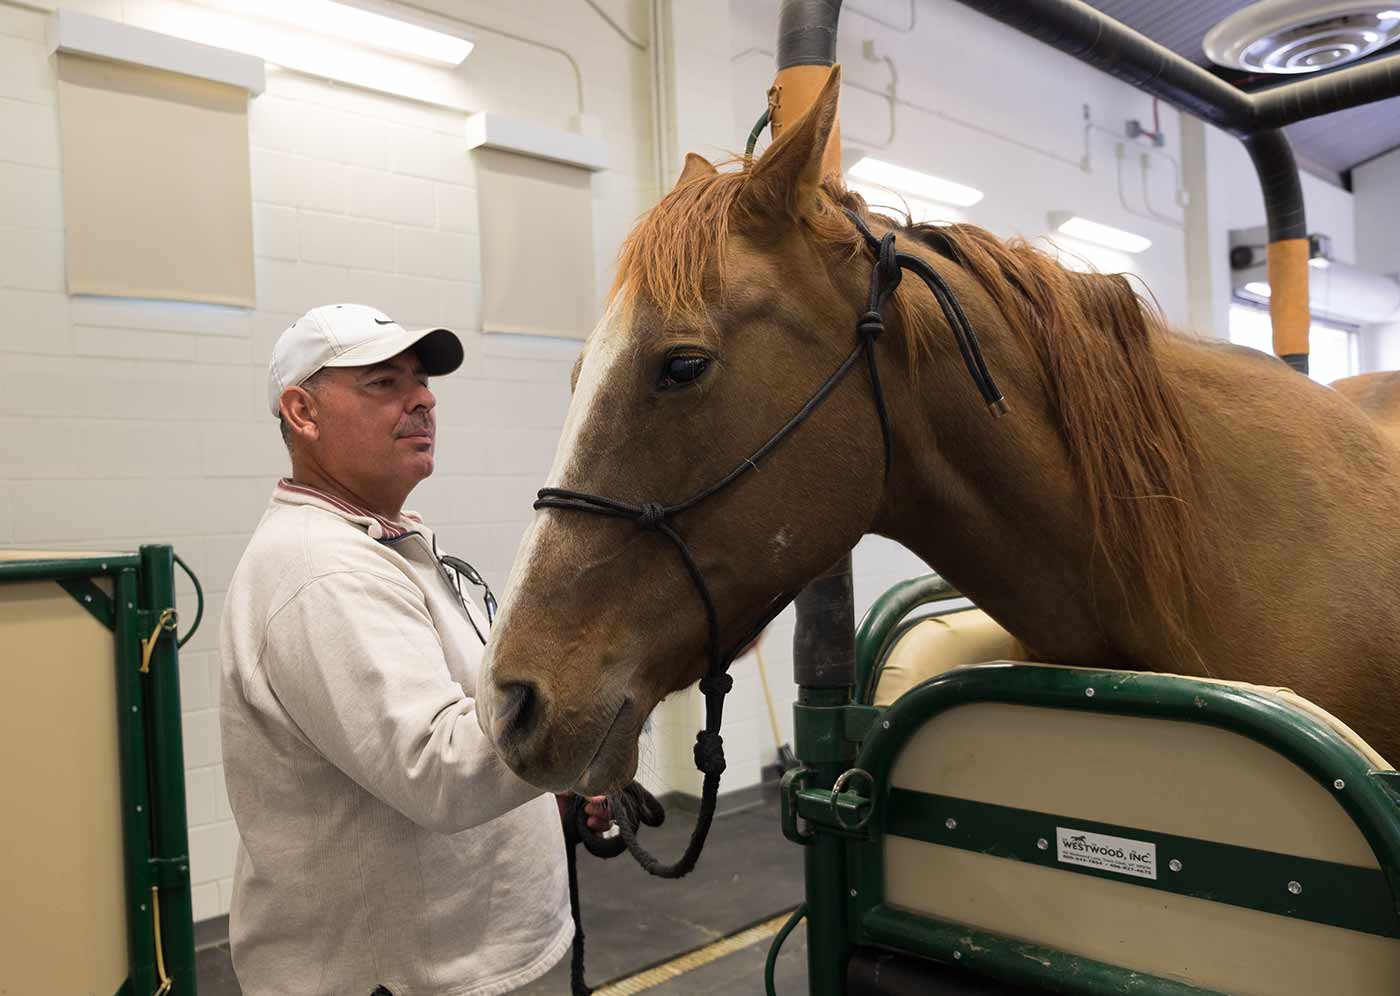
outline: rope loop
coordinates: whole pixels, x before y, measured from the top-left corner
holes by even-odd
[[[658,503],[648,502],[640,505],[637,523],[641,528],[649,530],[657,530],[666,518],[666,509]]]
[[[726,768],[722,737],[717,733],[705,730],[698,733],[694,753],[694,759],[697,769],[708,777],[718,777]]]
[[[700,679],[698,686],[703,695],[708,697],[716,693],[723,695],[727,694],[733,687],[733,677],[725,671],[717,674],[708,674]]]
[[[895,235],[892,231],[886,233],[879,241],[878,255],[876,267],[879,282],[887,294],[892,291],[900,284],[902,277],[902,269],[899,262],[895,245]]]

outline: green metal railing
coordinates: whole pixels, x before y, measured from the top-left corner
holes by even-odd
[[[804,847],[808,886],[808,943],[820,951],[809,959],[811,996],[836,996],[845,990],[847,961],[855,947],[872,945],[909,953],[1007,985],[1032,985],[1056,992],[1088,994],[1132,992],[1168,996],[1209,992],[1175,980],[1159,978],[892,908],[885,904],[884,837],[890,833],[1045,866],[1050,858],[1034,845],[1023,850],[1005,841],[1037,841],[1040,830],[1072,817],[1029,812],[891,788],[889,775],[900,750],[929,722],[950,709],[976,702],[1008,703],[1074,711],[1180,721],[1220,728],[1256,741],[1293,763],[1335,798],[1375,852],[1379,871],[1312,861],[1306,878],[1327,884],[1295,899],[1277,889],[1280,867],[1307,861],[1200,840],[1170,838],[1170,846],[1192,854],[1191,866],[1230,868],[1235,882],[1222,890],[1220,875],[1198,884],[1187,878],[1135,884],[1384,936],[1400,937],[1400,773],[1372,770],[1367,760],[1333,728],[1269,695],[1223,684],[1155,674],[1000,663],[956,669],[917,685],[886,710],[869,706],[880,663],[909,625],[910,612],[958,594],[937,575],[914,579],[892,588],[872,606],[856,631],[856,696],[845,690],[800,689],[795,714],[795,749],[802,766],[787,773],[782,784],[782,825],[785,836]],[[1130,838],[1169,839],[1151,829],[1102,826],[1076,818],[1073,825]],[[959,807],[979,807],[976,819],[944,819]],[[1258,875],[1267,876],[1269,888],[1259,888]]]
[[[196,984],[182,740],[177,637],[175,633],[174,553],[170,546],[149,545],[134,554],[52,557],[0,562],[0,582],[55,581],[114,634],[122,826],[129,975],[119,992],[133,996],[196,996]],[[110,579],[111,595],[92,581],[96,578]]]

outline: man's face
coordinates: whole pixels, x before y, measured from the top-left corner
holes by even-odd
[[[318,462],[338,480],[351,487],[366,492],[382,488],[415,484],[431,475],[434,467],[435,431],[435,397],[429,389],[427,375],[416,353],[410,349],[384,362],[366,367],[326,368],[314,391],[318,414],[318,438],[313,444]]]

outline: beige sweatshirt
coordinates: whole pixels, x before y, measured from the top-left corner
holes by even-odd
[[[278,487],[234,574],[221,619],[221,726],[227,791],[240,836],[229,929],[234,967],[246,996],[367,996],[380,984],[396,996],[486,996],[508,992],[542,975],[566,952],[572,937],[562,833],[554,798],[518,780],[494,755],[479,729],[472,704],[487,622],[469,599],[470,619],[438,565],[432,532],[411,512],[395,525],[331,497],[284,481]]]

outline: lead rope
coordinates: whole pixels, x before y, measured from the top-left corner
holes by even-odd
[[[721,651],[718,615],[709,589],[690,549],[669,520],[729,486],[749,471],[820,406],[864,353],[883,439],[884,471],[888,479],[893,459],[892,427],[878,370],[874,346],[885,328],[882,309],[900,283],[903,269],[911,269],[930,289],[948,321],[972,380],[995,416],[1006,414],[1005,401],[985,365],[977,339],[952,290],[935,270],[919,258],[896,251],[893,231],[877,239],[858,215],[846,211],[875,257],[866,309],[856,324],[859,341],[843,362],[791,419],[723,478],[681,502],[670,506],[652,502],[637,504],[568,489],[541,488],[532,508],[572,510],[633,521],[644,530],[657,531],[674,544],[700,598],[707,618],[709,669],[698,685],[705,698],[706,720],[694,747],[695,766],[704,775],[700,808],[689,842],[678,861],[665,865],[637,841],[638,815],[625,812],[615,815],[620,839],[647,874],[670,879],[681,878],[694,868],[709,832],[716,808],[718,784],[726,765],[720,732],[724,698],[734,683],[727,670],[736,655],[794,599],[795,593],[784,594],[776,601],[753,632],[727,652]],[[575,805],[576,817],[566,822],[570,900],[575,929],[571,975],[573,996],[589,996],[593,991],[584,980],[584,942],[577,886],[576,843],[597,837],[587,830],[580,803]]]

